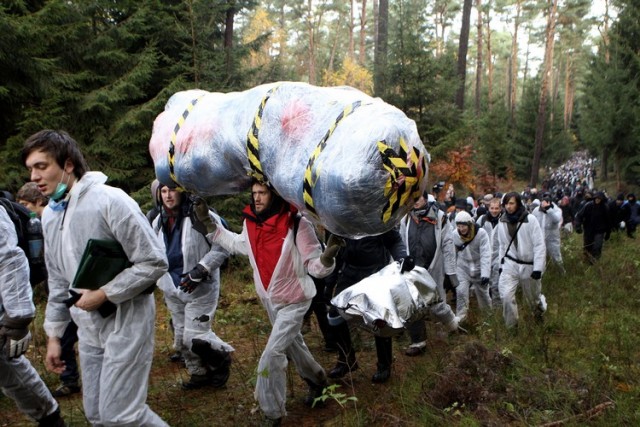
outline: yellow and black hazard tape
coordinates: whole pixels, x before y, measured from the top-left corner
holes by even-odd
[[[195,106],[204,95],[199,97],[192,100],[187,107],[183,112],[175,126],[171,136],[170,142],[170,146],[168,154],[169,172],[170,177],[176,186],[177,189],[182,190],[182,188],[178,182],[174,171],[175,157],[175,145],[177,141],[177,136],[179,131],[187,118]]]
[[[316,215],[316,212],[313,199],[313,189],[316,183],[318,175],[314,167],[316,161],[319,156],[326,146],[328,140],[335,130],[338,124],[346,117],[353,113],[356,109],[362,105],[362,101],[356,101],[345,107],[343,111],[338,115],[321,140],[316,147],[309,159],[307,167],[304,174],[303,189],[303,199],[306,208],[310,214]]]
[[[382,210],[381,219],[384,223],[388,222],[391,217],[400,207],[405,205],[410,197],[417,198],[421,195],[419,185],[426,169],[426,162],[424,156],[421,156],[417,148],[409,149],[403,137],[399,139],[399,153],[396,153],[384,140],[376,143],[382,159],[383,166],[389,173],[389,178],[385,184],[384,195],[388,200]]]
[[[261,128],[263,112],[267,102],[273,93],[278,89],[279,85],[276,85],[265,94],[256,113],[250,130],[247,136],[247,155],[251,170],[248,174],[261,182],[268,183],[264,176],[264,174],[260,160],[259,147],[259,140],[258,136]]]

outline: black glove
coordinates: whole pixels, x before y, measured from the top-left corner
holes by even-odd
[[[450,275],[446,275],[447,279],[448,278],[451,285],[454,289],[458,287],[459,285],[459,281],[457,277],[457,274],[452,274]]]
[[[205,235],[214,232],[217,228],[217,224],[210,218],[209,213],[209,208],[203,198],[194,197],[191,211],[190,216],[194,229]]]
[[[486,277],[482,277],[481,280],[481,286],[483,286],[484,287],[489,285],[490,279]]]
[[[540,280],[542,276],[542,275],[541,271],[533,271],[530,277],[534,280]]]
[[[187,273],[182,276],[182,280],[179,286],[180,290],[186,293],[192,293],[202,280],[206,279],[209,275],[209,273],[205,267],[198,263],[191,271]]]
[[[414,259],[410,256],[404,257],[406,258],[401,259],[401,273],[407,272],[413,270],[415,266],[415,264]]]
[[[578,234],[582,234],[583,233],[583,229],[581,224],[576,224],[575,228],[575,232]]]
[[[5,354],[8,358],[17,358],[26,352],[31,341],[31,335],[27,327],[33,318],[13,319],[7,316],[0,327],[0,351]]]

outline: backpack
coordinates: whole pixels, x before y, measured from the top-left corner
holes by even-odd
[[[30,256],[29,245],[27,234],[27,229],[30,218],[30,211],[25,207],[18,203],[0,196],[0,206],[4,208],[14,225],[18,241],[18,245],[23,251],[29,263],[30,277],[30,282],[32,287],[48,278],[47,271],[44,263],[32,264],[32,260]],[[39,238],[44,239],[41,233]]]

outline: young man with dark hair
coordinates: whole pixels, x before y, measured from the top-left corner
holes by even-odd
[[[50,371],[60,374],[66,368],[61,358],[60,340],[71,318],[78,324],[79,350],[83,384],[83,402],[86,419],[94,425],[145,426],[166,426],[165,422],[146,405],[148,381],[154,348],[155,302],[151,291],[156,282],[167,270],[166,256],[161,245],[135,201],[119,189],[104,184],[108,177],[99,172],[88,172],[88,167],[76,141],[65,131],[43,130],[29,137],[23,146],[22,160],[41,192],[50,198],[49,206],[45,209],[42,220],[45,239],[45,256],[49,277],[49,295],[44,325],[48,338],[45,366]],[[70,285],[73,281],[85,248],[90,239],[108,240],[119,243],[131,264],[103,286],[94,290],[75,288],[81,296],[74,303],[70,302]],[[113,303],[116,312],[109,314],[99,308],[107,302]]]
[[[502,204],[504,212],[494,230],[492,239],[494,262],[498,262],[500,267],[499,290],[503,308],[503,316],[507,327],[512,328],[517,326],[519,318],[516,294],[518,287],[522,287],[524,297],[527,303],[533,308],[536,318],[540,320],[547,308],[545,296],[541,293],[542,287],[541,280],[546,264],[546,250],[542,231],[538,222],[533,215],[528,213],[519,193],[511,192],[504,196]]]
[[[65,369],[60,376],[61,385],[52,392],[53,396],[57,398],[79,393],[81,389],[80,384],[80,376],[77,363],[75,345],[78,341],[77,332],[77,326],[71,319],[61,339],[61,358],[65,363]],[[28,182],[21,187],[17,194],[17,201],[31,211],[36,213],[37,217],[41,218],[43,212],[48,203],[48,197],[43,195],[35,182]],[[47,281],[44,279],[43,284],[47,296],[49,291]],[[33,282],[33,286],[38,285]]]
[[[272,327],[267,343],[259,361],[255,395],[267,423],[271,425],[280,425],[282,417],[286,416],[286,376],[288,360],[292,361],[298,373],[309,384],[309,391],[304,403],[311,406],[327,384],[327,377],[323,368],[312,356],[304,341],[301,331],[304,316],[308,309],[316,290],[310,274],[318,278],[325,277],[333,271],[335,264],[334,258],[342,242],[334,236],[327,243],[327,248],[323,251],[311,223],[305,217],[297,217],[297,210],[280,196],[267,184],[254,180],[251,187],[252,202],[243,211],[244,220],[242,233],[237,234],[219,226],[211,219],[207,205],[201,198],[196,202],[195,211],[197,217],[209,231],[209,240],[220,245],[232,254],[247,255],[254,272],[255,289],[261,302],[267,311]]]

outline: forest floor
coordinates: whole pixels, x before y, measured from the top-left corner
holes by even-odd
[[[391,380],[384,384],[372,384],[371,377],[377,368],[373,336],[358,328],[354,334],[360,368],[327,391],[327,405],[309,409],[302,402],[308,388],[290,364],[288,372],[287,411],[283,426],[375,426],[480,425],[485,426],[640,425],[639,401],[640,337],[634,332],[640,320],[639,242],[616,234],[609,242],[599,263],[592,266],[582,260],[580,249],[581,237],[572,235],[562,244],[567,274],[562,276],[554,265],[549,266],[542,283],[550,306],[543,325],[537,324],[522,301],[520,328],[516,333],[505,330],[500,313],[479,314],[473,300],[466,334],[446,334],[440,325],[428,322],[429,345],[426,354],[411,358],[403,353],[409,342],[407,333],[394,339],[394,362]],[[255,296],[249,268],[243,260],[235,259],[223,274],[222,295],[213,328],[216,333],[235,348],[230,378],[225,387],[184,391],[179,384],[189,378],[187,371],[179,364],[169,361],[172,341],[168,313],[162,301],[161,292],[156,291],[157,311],[156,346],[148,393],[148,405],[172,426],[259,426],[263,418],[253,399],[257,364],[271,329],[266,314]],[[34,342],[27,355],[50,388],[55,389],[59,383],[57,377],[44,371],[45,340],[42,330],[44,298],[36,292],[38,316],[34,322]],[[324,352],[322,338],[314,318],[304,340],[320,364],[329,371],[335,363],[336,354]],[[65,420],[71,427],[88,425],[83,414],[81,396],[77,394],[59,400]],[[0,426],[29,426],[34,424],[18,411],[13,401],[0,394]]]

